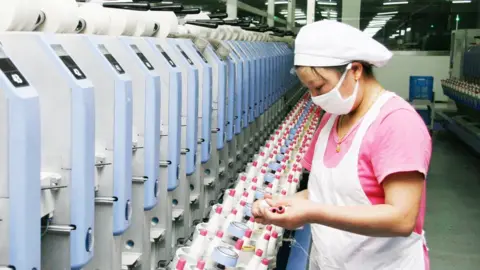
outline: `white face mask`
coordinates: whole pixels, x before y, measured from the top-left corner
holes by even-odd
[[[351,68],[351,64],[349,64],[346,69],[337,85],[329,92],[325,94],[314,97],[311,98],[314,104],[320,107],[327,112],[336,115],[342,115],[350,113],[352,109],[355,102],[358,91],[359,86],[359,82],[357,79],[352,95],[346,99],[343,99],[339,90],[342,85],[347,73]]]

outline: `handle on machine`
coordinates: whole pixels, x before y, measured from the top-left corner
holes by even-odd
[[[102,4],[102,6],[107,8],[126,9],[131,10],[146,11],[150,9],[150,5],[149,3],[141,2],[106,2]]]
[[[185,8],[179,11],[175,11],[174,10],[175,14],[180,15],[197,14],[199,14],[201,12],[200,8]]]
[[[212,19],[224,19],[228,17],[228,14],[226,13],[215,13],[217,14],[213,14],[207,15]]]
[[[194,21],[187,21],[186,24],[194,25],[208,28],[217,28],[218,26],[218,24],[213,23],[209,23]]]
[[[224,21],[220,19],[216,19],[206,20],[198,19],[200,20],[196,20],[193,22],[208,23],[220,25],[225,25],[225,21]]]
[[[155,11],[174,11],[174,12],[178,11],[182,11],[184,8],[182,4],[169,4],[161,3],[158,3],[154,4],[150,4],[150,10]]]

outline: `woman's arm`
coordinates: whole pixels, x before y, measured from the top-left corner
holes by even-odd
[[[277,205],[285,205],[289,206],[287,210],[284,214],[274,214],[268,211],[263,211],[264,217],[263,222],[285,227],[289,229],[296,228],[306,223],[311,223],[320,224],[338,229],[369,236],[382,237],[409,236],[414,230],[419,210],[425,180],[423,174],[416,172],[402,172],[387,176],[383,182],[385,193],[385,204],[378,205],[352,206],[332,206],[316,204],[310,201],[302,199],[296,199],[288,201],[268,201],[272,206]]]

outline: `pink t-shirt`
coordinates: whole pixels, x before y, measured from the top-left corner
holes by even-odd
[[[361,145],[358,163],[358,173],[362,188],[372,204],[383,204],[385,200],[384,190],[381,183],[388,175],[400,172],[418,171],[426,176],[428,171],[432,151],[431,138],[427,128],[422,119],[411,105],[400,97],[394,96],[383,106],[378,116],[367,131]],[[337,121],[336,121],[329,136],[328,143],[324,156],[324,165],[329,168],[337,166],[351,145],[359,126],[360,122],[355,125],[347,134],[341,144],[342,148],[340,153],[336,153],[336,147],[339,140],[337,132]],[[316,143],[321,130],[326,124],[331,115],[326,113],[323,117],[302,162],[303,167],[310,171]],[[426,200],[425,187],[414,233],[422,234],[424,223]],[[425,246],[426,269],[429,269],[428,254]]]

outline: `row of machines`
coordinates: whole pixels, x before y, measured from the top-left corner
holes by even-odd
[[[450,61],[450,77],[446,79],[442,80],[443,93],[455,102],[457,110],[453,112],[447,112],[439,113],[440,116],[446,120],[446,127],[459,137],[477,152],[480,153],[480,61],[480,29],[463,29],[452,32],[451,52]]]
[[[283,228],[271,225],[264,226],[256,222],[252,215],[252,205],[256,200],[265,198],[267,194],[280,197],[290,196],[296,193],[303,175],[300,161],[310,145],[321,115],[321,109],[313,104],[309,94],[305,94],[277,128],[248,165],[245,171],[240,174],[235,185],[225,191],[223,202],[213,206],[208,222],[197,224],[191,245],[177,249],[173,264],[177,270],[193,269],[197,270],[212,269],[248,269],[254,270],[283,269],[276,262],[276,256],[281,245],[289,240]],[[264,201],[260,205],[279,215],[289,211],[288,207],[271,207]]]
[[[169,266],[178,247],[187,244],[196,226],[209,216],[211,208],[234,182],[264,141],[287,113],[284,95],[299,82],[290,72],[293,62],[292,50],[285,40],[267,29],[236,20],[226,23],[219,16],[210,22],[205,14],[185,15],[199,12],[176,7],[176,12],[154,10],[146,3],[147,12],[108,8],[92,3],[79,6],[79,26],[74,24],[70,31],[32,31],[43,23],[51,24],[62,9],[45,11],[40,9],[30,19],[36,23],[34,29],[8,29],[0,33],[0,237],[0,269],[34,270],[93,269],[156,269]],[[119,30],[118,25],[130,21],[134,26],[133,31]],[[100,27],[98,18],[109,18],[110,25]]]

